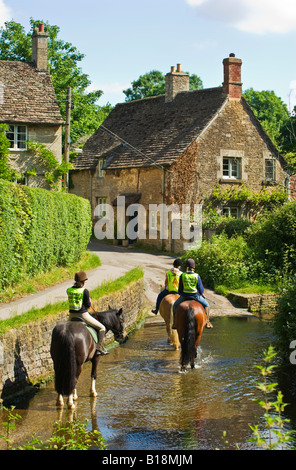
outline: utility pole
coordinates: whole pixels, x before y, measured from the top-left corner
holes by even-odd
[[[64,149],[64,162],[68,164],[69,163],[70,143],[70,130],[71,108],[71,87],[68,87],[67,91],[66,112],[65,136]],[[64,190],[68,192],[69,181],[69,177],[68,172],[64,174]]]

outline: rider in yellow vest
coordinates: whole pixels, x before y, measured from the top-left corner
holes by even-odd
[[[193,299],[197,301],[204,307],[207,317],[207,322],[206,327],[209,328],[213,328],[213,327],[209,320],[209,304],[203,295],[204,289],[200,276],[194,271],[195,267],[195,263],[193,259],[187,259],[186,264],[186,272],[182,273],[179,283],[179,287],[178,292],[181,296],[175,302],[173,307],[173,311],[175,312],[179,304],[184,301],[188,299]]]
[[[160,304],[163,298],[170,293],[178,293],[179,281],[179,279],[182,273],[183,272],[179,270],[182,264],[182,262],[180,259],[176,259],[173,264],[173,268],[166,271],[165,284],[165,289],[161,291],[157,298],[156,304],[156,308],[151,311],[155,314],[157,314],[159,309]]]
[[[86,274],[84,271],[80,271],[75,274],[75,282],[73,286],[67,289],[68,300],[69,304],[69,320],[82,319],[86,323],[94,328],[98,332],[97,354],[102,355],[109,354],[104,348],[105,331],[106,332],[105,326],[88,313],[88,308],[92,307],[91,306],[91,300],[89,296],[89,292],[84,286],[86,280],[88,279]]]

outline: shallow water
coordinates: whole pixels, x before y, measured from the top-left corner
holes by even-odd
[[[262,413],[261,408],[252,400],[260,394],[256,387],[256,382],[261,380],[256,364],[262,364],[262,353],[272,341],[272,333],[269,323],[255,318],[213,318],[214,329],[204,331],[196,361],[196,368],[185,373],[179,373],[179,353],[167,344],[166,331],[163,325],[148,322],[132,335],[124,345],[113,349],[100,362],[97,383],[98,398],[94,399],[89,398],[90,378],[90,364],[85,365],[77,387],[79,398],[75,414],[80,420],[89,419],[89,428],[100,429],[109,450],[154,450],[233,449],[237,446],[241,449],[251,449],[255,446],[248,442],[252,432],[248,426],[260,423]],[[52,383],[27,402],[18,404],[16,410],[23,418],[13,435],[16,444],[34,432],[44,438],[48,437],[52,423],[61,417],[55,406],[56,395]],[[63,416],[67,414],[64,409]]]

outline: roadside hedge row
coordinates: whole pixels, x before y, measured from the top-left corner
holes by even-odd
[[[77,262],[86,248],[91,235],[91,211],[89,201],[68,193],[49,191],[43,189],[24,186],[0,180],[0,289],[21,280],[27,275],[33,275],[50,270],[53,266],[66,266]]]

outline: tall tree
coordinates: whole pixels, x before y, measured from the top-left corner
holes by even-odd
[[[296,173],[296,120],[295,116],[289,114],[287,105],[272,91],[255,91],[252,87],[244,92],[244,96],[250,105],[254,113],[273,142],[286,159],[292,173]]]
[[[95,131],[112,109],[111,105],[100,107],[97,102],[103,93],[101,90],[90,92],[86,91],[91,82],[87,74],[83,73],[81,68],[77,65],[84,59],[84,54],[80,53],[74,45],[59,38],[60,27],[41,20],[35,20],[31,17],[30,22],[31,30],[27,33],[22,25],[13,21],[6,22],[0,33],[0,60],[6,60],[32,62],[32,41],[31,37],[35,27],[40,23],[44,23],[45,29],[49,36],[48,43],[48,68],[50,73],[60,109],[65,120],[67,88],[70,86],[72,90],[72,100],[73,104],[71,124],[71,141],[74,142],[80,137],[87,134],[91,134]]]
[[[125,101],[130,101],[147,97],[160,95],[165,93],[165,77],[160,71],[154,70],[142,75],[136,80],[132,82],[131,87],[122,91],[126,96]],[[197,75],[193,74],[189,76],[189,82],[191,90],[203,88],[203,83],[201,79]]]

